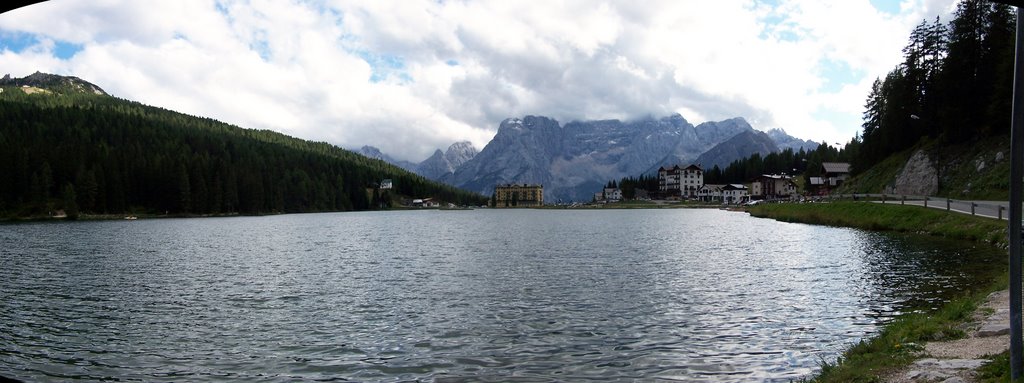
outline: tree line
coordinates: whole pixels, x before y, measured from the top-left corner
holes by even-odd
[[[967,142],[974,139],[1009,134],[1012,96],[1015,24],[1015,14],[1010,6],[984,0],[965,0],[958,3],[953,20],[946,24],[938,18],[931,22],[923,21],[913,30],[903,51],[904,59],[882,79],[876,79],[867,98],[864,111],[859,155],[853,159],[852,170],[856,173],[867,169],[894,153],[910,148],[926,136],[947,143]]]
[[[393,179],[393,194],[426,197],[461,204],[483,204],[484,196],[442,185],[376,159],[371,159],[323,142],[305,141],[271,131],[243,129],[207,118],[196,117],[107,96],[83,94],[25,94],[16,88],[5,88],[0,98],[0,172],[7,179],[0,183],[0,215],[10,217],[43,215],[56,209],[95,214],[148,213],[161,214],[254,214],[362,210],[386,207],[391,196],[374,188],[382,179]]]

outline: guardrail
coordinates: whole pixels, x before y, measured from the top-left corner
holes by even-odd
[[[817,197],[821,200],[856,200],[873,201],[882,203],[919,204],[923,206],[974,215],[979,215],[1008,221],[1008,202],[1000,202],[992,201],[987,203],[969,200],[959,200],[941,197],[910,195],[876,194],[840,194]]]

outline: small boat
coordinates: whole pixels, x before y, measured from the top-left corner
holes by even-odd
[[[124,219],[127,220],[136,220],[139,218],[135,216],[125,216]]]

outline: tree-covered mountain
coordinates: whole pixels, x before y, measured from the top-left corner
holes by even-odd
[[[912,190],[953,198],[1004,199],[1009,195],[1009,162],[1003,159],[1009,149],[1014,57],[1015,8],[995,2],[980,0],[963,0],[958,2],[953,19],[946,23],[939,19],[922,21],[912,32],[903,51],[904,59],[883,78],[876,79],[866,100],[861,133],[845,146],[851,155],[852,178],[846,182],[840,192],[901,193]]]
[[[6,180],[0,183],[0,217],[39,216],[58,209],[87,213],[254,214],[372,209],[387,204],[390,196],[375,193],[373,187],[383,179],[393,179],[394,189],[386,193],[415,197],[429,197],[460,204],[484,204],[485,197],[442,185],[379,160],[371,159],[326,143],[306,141],[267,130],[244,129],[207,118],[196,117],[108,96],[98,87],[76,78],[38,74],[21,79],[4,78],[0,84],[0,172]]]
[[[965,0],[958,3],[953,20],[947,24],[938,19],[931,22],[923,21],[913,30],[904,51],[904,60],[882,79],[876,79],[866,101],[862,136],[852,144],[860,145],[852,170],[860,173],[883,161],[891,155],[917,145],[923,138],[936,140],[944,145],[973,141],[1009,133],[1012,96],[1014,49],[1014,11],[1008,5],[982,0]]]

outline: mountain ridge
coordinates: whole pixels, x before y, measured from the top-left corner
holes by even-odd
[[[583,201],[592,199],[593,191],[600,189],[607,180],[644,174],[654,175],[659,167],[700,163],[708,170],[717,164],[722,169],[735,160],[746,158],[755,153],[764,155],[786,149],[810,146],[812,142],[790,136],[780,129],[764,132],[756,130],[742,117],[706,122],[693,126],[680,113],[658,118],[651,116],[630,121],[612,119],[583,121],[576,120],[563,124],[549,117],[531,115],[507,118],[500,123],[494,137],[483,149],[471,156],[467,155],[462,165],[454,165],[444,158],[448,155],[439,149],[415,168],[418,174],[462,188],[489,195],[495,185],[505,183],[532,183],[545,185],[545,199],[552,202]]]

